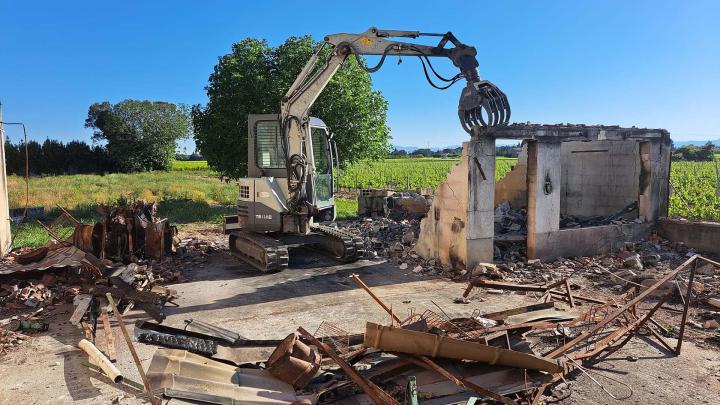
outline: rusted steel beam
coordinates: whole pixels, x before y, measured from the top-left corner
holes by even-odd
[[[575,305],[574,299],[572,294],[570,285],[568,280],[567,278],[563,280],[566,288],[567,294],[567,296],[569,300],[570,307],[574,309]]]
[[[132,343],[132,341],[126,327],[121,313],[119,312],[111,294],[107,292],[106,297],[112,308],[116,318],[116,320],[122,332],[131,354],[142,380],[147,394],[152,405],[158,405],[159,403],[153,394],[149,381],[145,373],[138,355]]]
[[[305,339],[335,361],[348,376],[356,384],[376,403],[381,404],[400,405],[395,399],[380,388],[371,381],[362,376],[327,345],[316,338],[300,326],[298,331]]]
[[[537,321],[533,322],[529,322],[513,325],[501,325],[489,328],[484,331],[488,333],[503,331],[507,331],[519,329],[527,329],[525,328],[534,329],[540,329],[553,328],[559,325],[563,325],[563,323],[543,321]]]
[[[683,313],[682,315],[679,334],[677,344],[675,351],[675,355],[680,355],[684,334],[687,317],[688,316],[690,301],[691,303],[693,289],[695,272],[697,267],[697,261],[695,261],[692,268],[690,272],[687,291],[684,301]],[[695,255],[696,258],[702,256]]]
[[[683,270],[697,259],[700,255],[694,255],[661,279],[631,300],[623,306],[599,322],[593,327],[565,344],[549,353],[546,357],[553,358],[557,358],[575,345],[589,338],[625,312],[629,310],[632,306],[641,301],[659,287],[669,280],[675,277]],[[681,333],[685,330],[682,328]]]
[[[472,382],[454,375],[430,359],[424,356],[416,356],[397,353],[400,358],[427,369],[436,372],[451,382],[460,387],[472,390],[479,394],[506,404],[514,404],[513,400],[478,385]]]
[[[395,322],[401,323],[401,321],[385,303],[377,296],[372,291],[360,278],[357,274],[352,274],[351,277],[356,284],[367,292],[387,313],[391,315]]]
[[[529,285],[525,285],[503,282],[497,282],[489,280],[475,279],[470,282],[462,296],[467,297],[470,293],[472,289],[476,287],[493,288],[515,291],[542,292],[546,292],[549,288],[545,286]]]

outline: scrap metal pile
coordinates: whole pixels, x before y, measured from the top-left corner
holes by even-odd
[[[157,218],[154,204],[139,201],[128,206],[98,208],[103,220],[91,225],[83,224],[62,208],[60,216],[47,224],[40,222],[52,240],[44,246],[12,252],[0,265],[0,307],[20,311],[2,328],[10,332],[29,334],[48,330],[50,326],[43,318],[58,304],[75,302],[76,310],[71,319],[71,323],[83,326],[86,336],[93,336],[102,312],[97,299],[110,292],[124,311],[139,307],[157,321],[164,320],[164,304],[172,303],[176,293],[157,285],[167,278],[164,268],[152,266],[173,250],[174,227],[169,226],[167,220]],[[34,311],[28,315],[21,312],[29,309]],[[15,345],[24,339],[13,339]]]
[[[439,306],[401,318],[356,275],[350,276],[390,317],[388,326],[367,322],[363,335],[351,335],[338,326],[324,320],[313,334],[302,327],[282,340],[253,340],[228,330],[196,320],[188,320],[181,328],[145,321],[136,322],[135,342],[159,346],[147,371],[141,369],[145,391],[155,403],[159,397],[187,399],[211,403],[304,404],[470,404],[482,399],[506,403],[538,403],[549,386],[582,373],[593,375],[583,364],[619,349],[635,336],[648,334],[673,355],[680,355],[691,302],[697,295],[692,288],[667,288],[668,283],[686,280],[686,286],[693,286],[697,268],[707,265],[720,267],[718,263],[698,255],[693,255],[680,265],[664,274],[648,286],[634,286],[606,300],[578,294],[566,278],[551,282],[535,284],[518,284],[490,279],[485,275],[471,280],[462,296],[469,297],[477,288],[537,293],[540,297],[537,304],[491,312],[474,311],[461,316],[451,316]],[[621,401],[632,395],[632,388],[617,379],[610,396]],[[661,311],[669,312],[680,324],[672,331],[666,327],[667,317],[661,325],[655,318]],[[667,303],[678,298],[682,305],[670,308]],[[677,341],[667,341],[670,335]]]

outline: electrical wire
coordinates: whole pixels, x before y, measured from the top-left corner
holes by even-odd
[[[0,124],[5,125],[15,125],[22,126],[23,130],[24,138],[25,160],[25,176],[26,194],[25,205],[21,222],[27,219],[27,212],[29,208],[29,162],[28,141],[26,128],[24,123],[16,122],[6,122],[0,121]],[[4,148],[4,145],[1,146]]]

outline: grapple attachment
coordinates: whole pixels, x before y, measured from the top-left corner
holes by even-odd
[[[487,80],[470,81],[461,93],[458,110],[459,119],[463,128],[466,132],[471,133],[474,127],[484,128],[505,125],[509,122],[510,116],[510,107],[506,95],[496,86]]]

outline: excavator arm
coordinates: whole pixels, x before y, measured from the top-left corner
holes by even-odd
[[[288,185],[291,203],[297,210],[306,200],[305,194],[307,178],[314,170],[313,166],[308,167],[303,149],[303,140],[308,132],[310,108],[345,60],[351,55],[355,55],[359,64],[367,71],[372,73],[380,69],[387,56],[415,56],[420,58],[426,78],[433,87],[444,90],[465,78],[466,84],[459,101],[458,113],[463,129],[472,135],[479,136],[484,128],[508,124],[510,116],[510,108],[506,95],[494,84],[480,78],[475,48],[461,43],[452,33],[439,34],[414,31],[380,30],[373,27],[360,34],[335,34],[326,36],[324,46],[314,53],[281,101],[280,117],[288,172]],[[443,77],[436,72],[428,58],[440,57],[449,58],[461,72],[450,78]],[[417,38],[423,36],[441,37],[437,46],[422,45],[393,40],[388,38]],[[362,55],[380,55],[380,60],[376,66],[368,68],[360,57]],[[319,61],[325,46],[332,46],[330,55],[323,63]],[[433,81],[432,76],[447,84],[440,86]]]

